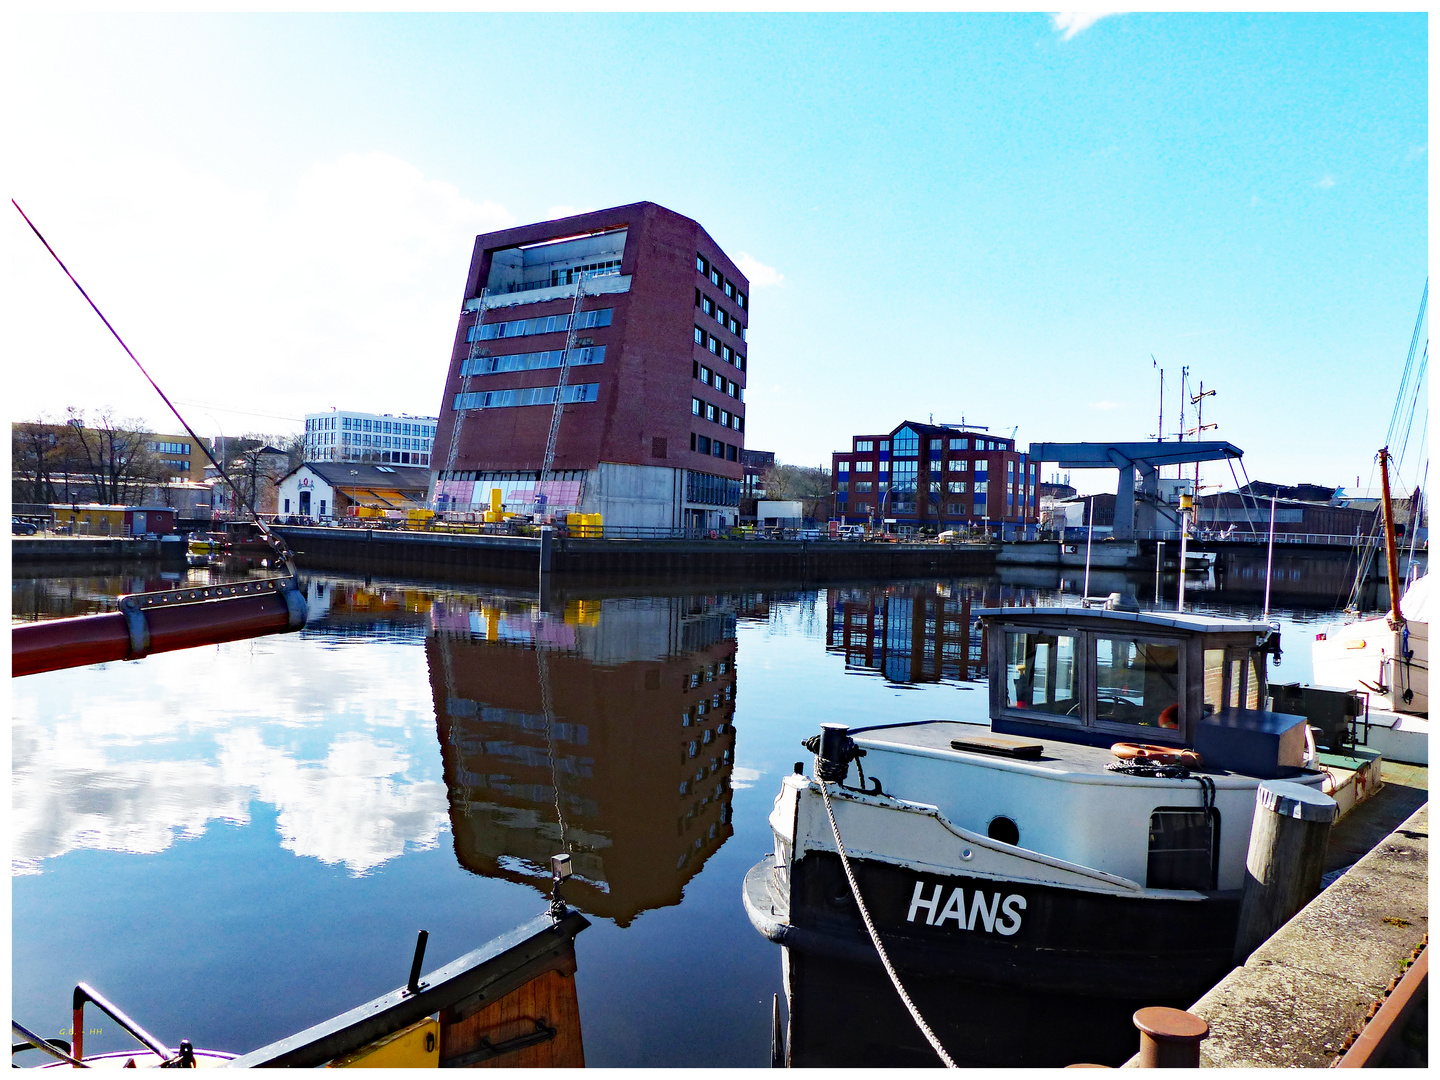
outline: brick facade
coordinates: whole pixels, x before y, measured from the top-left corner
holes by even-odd
[[[853,436],[850,450],[832,454],[832,490],[836,518],[844,524],[879,524],[885,521],[930,532],[987,527],[1008,537],[1031,535],[1038,518],[1038,462],[1031,463],[1026,453],[1016,451],[1014,441],[972,428],[907,422],[884,434]]]

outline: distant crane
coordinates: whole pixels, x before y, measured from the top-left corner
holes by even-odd
[[[440,476],[451,481],[461,439],[461,433],[468,405],[470,380],[480,365],[481,358],[489,354],[481,345],[481,324],[485,315],[490,291],[486,288],[480,292],[475,308],[475,321],[470,331],[472,344],[467,357],[462,361],[460,386],[454,404],[454,417],[448,450],[443,471],[437,474],[432,509],[440,510]],[[446,505],[447,509],[454,509],[454,483]],[[473,497],[467,506],[473,505]]]
[[[576,292],[568,327],[567,335],[561,357],[550,427],[536,491],[535,509],[539,514],[546,506],[545,481],[552,472],[567,385],[571,354],[576,345],[577,334],[580,329],[580,319],[583,288],[586,272],[581,270],[576,276]]]

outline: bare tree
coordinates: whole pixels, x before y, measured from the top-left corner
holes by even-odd
[[[303,432],[292,435],[282,441],[278,441],[275,445],[285,450],[288,458],[287,472],[299,467],[304,462],[305,436]]]
[[[63,424],[57,424],[41,414],[38,420],[12,423],[12,500],[17,503],[47,504],[60,501],[73,447],[69,429]],[[68,493],[68,484],[63,489]]]
[[[86,425],[83,411],[72,406],[67,409],[67,424],[76,448],[77,467],[93,485],[96,502],[120,505],[142,498],[146,487],[166,479],[165,469],[149,445],[149,437],[135,420],[118,420],[108,407],[99,411],[93,424]]]
[[[239,438],[238,445],[242,448],[227,467],[243,502],[247,503],[259,513],[271,513],[275,511],[276,490],[279,481],[288,470],[289,452],[274,444],[286,441],[282,438],[253,433]]]
[[[768,499],[779,501],[799,501],[802,505],[802,516],[808,520],[815,520],[828,515],[828,502],[830,495],[830,471],[823,467],[788,465],[777,461],[774,465],[766,469],[762,476],[764,490]]]

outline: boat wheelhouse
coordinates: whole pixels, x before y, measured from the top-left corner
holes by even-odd
[[[808,744],[816,753],[815,775],[787,776],[770,817],[776,852],[748,873],[743,896],[752,923],[771,940],[802,952],[879,963],[842,867],[841,843],[861,898],[900,973],[1108,997],[1183,1001],[1211,985],[1230,965],[1258,784],[1283,778],[1322,790],[1303,717],[1265,711],[1267,658],[1279,652],[1278,632],[1266,623],[1181,614],[1126,612],[1106,606],[981,610],[988,658],[990,724],[942,720],[847,729],[832,724]]]

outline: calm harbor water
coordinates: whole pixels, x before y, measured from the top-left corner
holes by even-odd
[[[767,816],[779,784],[822,721],[860,724],[937,717],[983,720],[987,704],[980,644],[969,611],[982,606],[1075,602],[1076,582],[1020,570],[995,579],[896,582],[815,589],[555,588],[545,604],[522,590],[306,575],[311,621],[303,632],[12,680],[12,1014],[47,1036],[68,1030],[70,990],[87,980],[163,1039],[240,1052],[284,1036],[403,984],[417,930],[430,930],[427,967],[436,967],[543,911],[548,855],[569,849],[577,867],[566,897],[594,922],[577,940],[577,984],[587,1064],[599,1066],[762,1066],[769,1063],[771,995],[782,993],[780,951],[751,928],[739,899],[744,872],[772,848]],[[28,578],[16,567],[11,592],[15,620],[104,610],[120,592],[179,584],[126,570]],[[1335,619],[1333,611],[1277,609],[1285,652],[1272,680],[1308,679],[1310,623]],[[1199,583],[1187,594],[1195,610],[1256,615],[1256,609]],[[128,1048],[128,1040],[103,1026],[86,1051]],[[1131,580],[1143,603],[1152,583]]]

